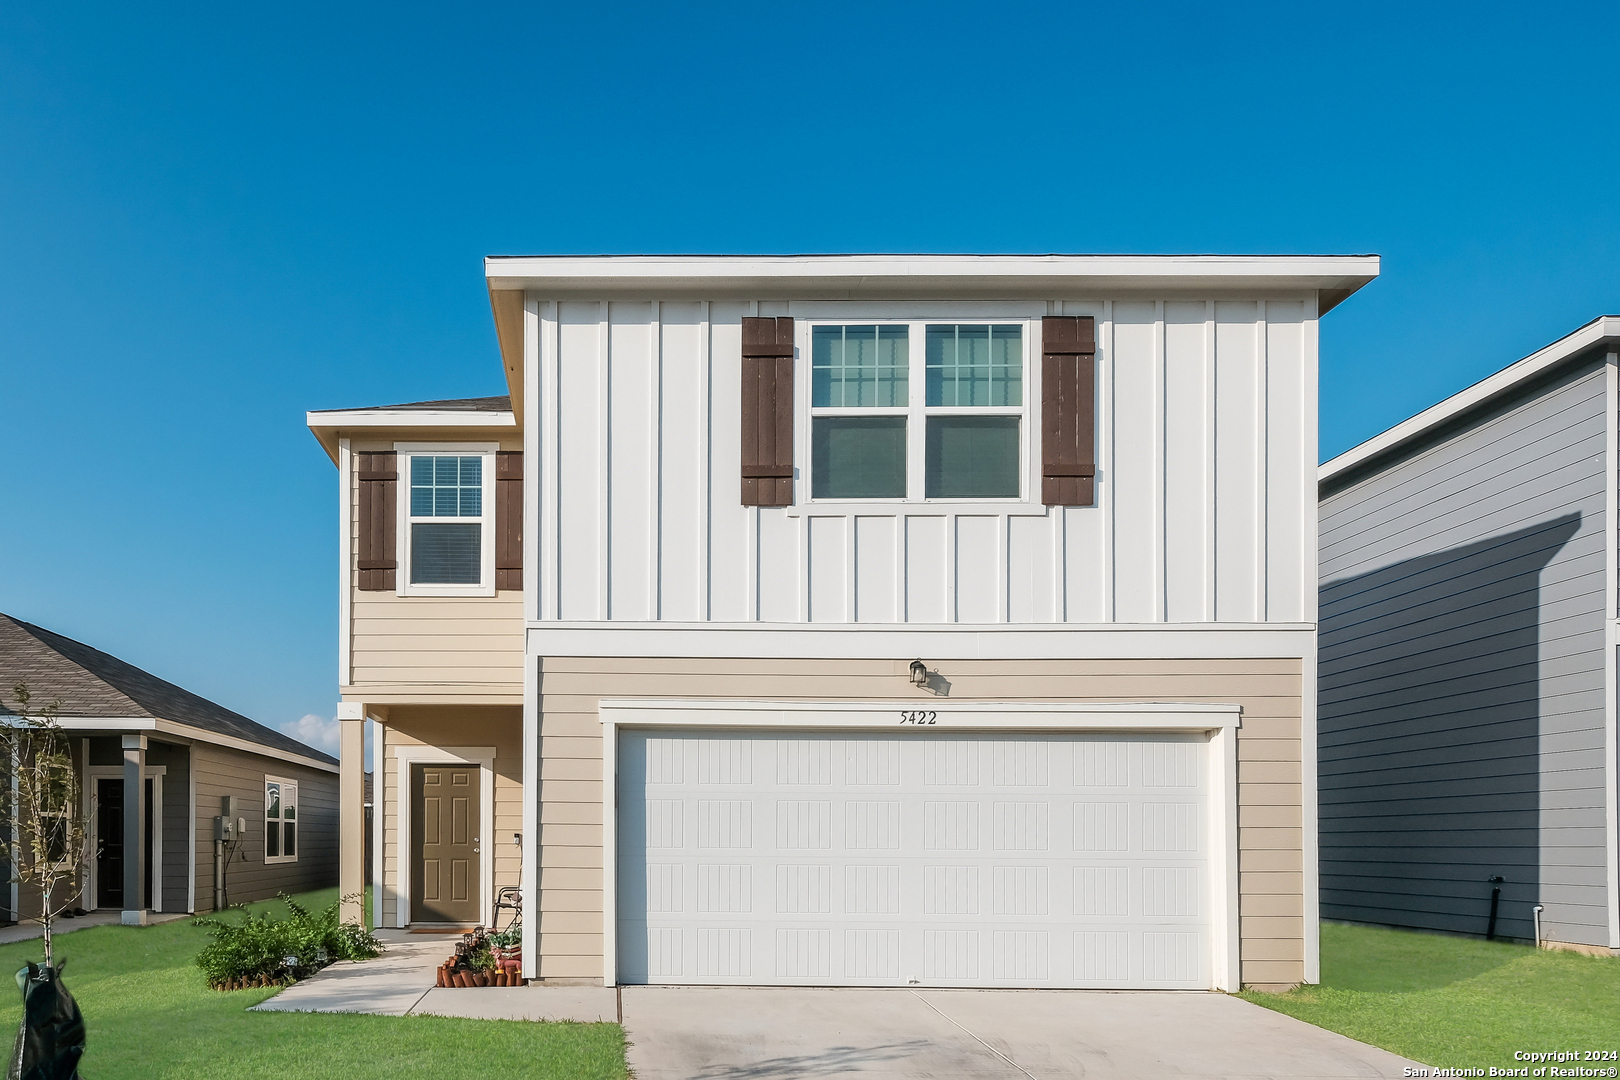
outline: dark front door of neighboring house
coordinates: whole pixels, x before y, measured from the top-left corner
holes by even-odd
[[[412,830],[414,861],[411,889],[411,920],[417,922],[450,923],[471,926],[482,921],[480,909],[480,850],[479,823],[481,819],[479,766],[421,765],[413,767]]]
[[[95,782],[96,826],[98,845],[96,860],[96,907],[124,909],[124,791],[122,778],[97,778]],[[146,817],[144,822],[145,842],[145,907],[152,908],[154,835],[154,781],[149,778],[145,780]]]

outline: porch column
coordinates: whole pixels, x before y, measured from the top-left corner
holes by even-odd
[[[146,882],[146,838],[144,826],[147,812],[144,781],[147,736],[143,734],[124,734],[122,738],[123,756],[123,900],[122,923],[126,925],[146,925],[150,919],[145,900]]]
[[[340,724],[339,823],[338,881],[340,898],[340,922],[364,926],[363,900],[365,885],[364,731],[366,708],[363,703],[345,702],[337,705],[337,717]]]

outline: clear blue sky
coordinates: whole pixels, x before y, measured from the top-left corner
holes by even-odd
[[[0,402],[8,465],[1,473],[0,610],[85,640],[274,726],[331,715],[336,695],[336,474],[303,425],[303,410],[503,392],[479,259],[489,253],[949,251],[953,252],[1380,253],[1384,277],[1326,317],[1322,330],[1322,456],[1329,457],[1601,314],[1620,312],[1620,87],[1606,53],[1620,29],[1618,4],[1540,4],[675,4],[97,4],[16,0],[0,6]]]

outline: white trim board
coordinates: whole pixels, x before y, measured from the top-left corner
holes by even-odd
[[[483,923],[493,902],[494,770],[495,747],[446,747],[423,745],[405,745],[392,748],[392,755],[396,761],[397,823],[395,837],[397,871],[396,883],[395,928],[404,929],[410,925],[410,876],[414,854],[411,850],[411,766],[418,764],[466,764],[480,766],[480,894],[478,923]]]
[[[512,411],[458,410],[413,410],[364,409],[354,410],[311,411],[306,413],[306,425],[312,428],[349,428],[368,427],[389,428],[412,427],[515,427],[515,417]]]
[[[1237,819],[1237,734],[1242,708],[1227,704],[1160,704],[999,703],[949,706],[950,722],[925,728],[901,723],[901,703],[684,701],[665,699],[605,699],[599,703],[603,734],[603,985],[617,986],[617,763],[619,728],[676,727],[824,731],[879,728],[898,731],[977,730],[1025,730],[1110,731],[1207,732],[1211,789],[1209,829],[1216,848],[1211,855],[1211,966],[1213,989],[1235,993],[1241,985]],[[760,722],[760,716],[779,716],[778,722]],[[882,723],[873,724],[872,714],[881,713]],[[1009,717],[1016,717],[1019,723],[996,723]]]
[[[165,720],[148,717],[124,718],[97,718],[59,717],[55,720],[64,731],[79,733],[108,733],[151,732],[161,736],[173,736],[185,742],[204,742],[336,774],[339,766],[273,747],[232,736]]]
[[[1033,627],[1027,624],[959,624],[843,625],[604,622],[548,622],[529,625],[526,634],[528,656],[705,657],[794,659],[811,658],[888,658],[908,661],[917,657],[930,664],[960,660],[1002,660],[1307,658],[1313,647],[1315,624],[1127,624]]]
[[[878,299],[894,297],[991,299],[1060,297],[1080,299],[1118,292],[1137,294],[1163,290],[1325,292],[1329,307],[1377,277],[1381,261],[1377,255],[1302,256],[1140,255],[969,255],[845,254],[764,256],[502,256],[485,258],[486,282],[491,291],[526,290],[549,299],[634,294],[665,298],[702,294],[704,299]]]

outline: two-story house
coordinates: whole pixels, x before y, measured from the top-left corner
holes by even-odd
[[[527,975],[549,982],[1196,988],[1288,985],[1317,979],[1315,736],[1316,369],[1318,318],[1377,274],[1376,257],[802,256],[489,258],[485,268],[510,397],[312,413],[308,422],[339,467],[344,800],[344,881],[360,881],[361,721],[374,721],[380,749],[376,916],[381,925],[423,927],[488,921],[497,889],[522,884]]]

